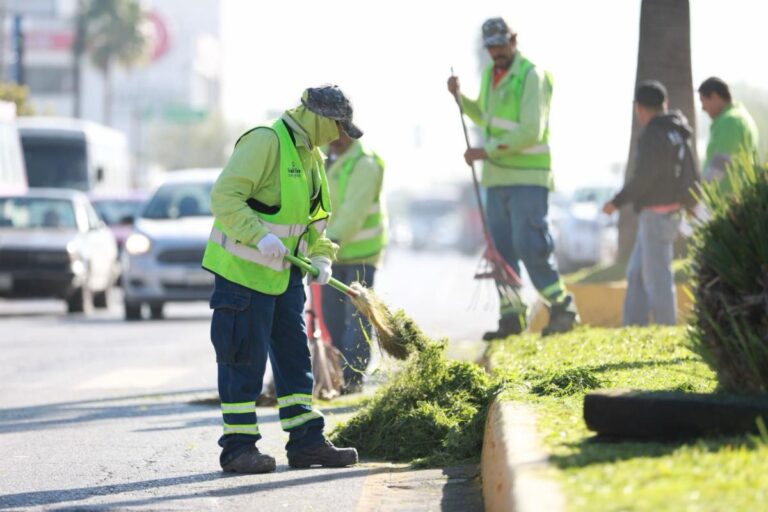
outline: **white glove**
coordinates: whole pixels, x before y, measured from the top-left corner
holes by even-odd
[[[267,233],[257,244],[257,248],[266,256],[273,258],[283,258],[288,251],[282,241],[278,237],[271,233]]]
[[[323,285],[327,284],[330,279],[332,275],[331,260],[324,256],[316,256],[311,258],[311,262],[313,266],[319,270],[318,276],[314,277],[314,281],[318,284]]]

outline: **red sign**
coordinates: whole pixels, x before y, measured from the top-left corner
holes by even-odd
[[[147,15],[147,27],[149,43],[149,54],[151,61],[155,61],[159,59],[169,51],[170,47],[170,38],[168,29],[166,24],[160,15],[155,11],[150,11]]]

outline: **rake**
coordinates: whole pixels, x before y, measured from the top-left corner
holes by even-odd
[[[505,260],[496,248],[489,231],[485,209],[482,199],[474,162],[467,163],[471,169],[474,189],[480,215],[486,247],[476,270],[474,279],[493,279],[500,296],[504,297],[511,302],[522,302],[519,291],[522,286],[522,281],[519,276]],[[464,117],[464,113],[458,91],[453,95],[459,110],[467,150],[471,148],[467,127]],[[452,68],[451,70],[452,77],[454,74]]]

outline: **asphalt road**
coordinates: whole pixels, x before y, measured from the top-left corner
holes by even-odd
[[[263,439],[259,448],[277,457],[278,469],[274,474],[229,476],[219,471],[216,440],[220,432],[219,408],[198,402],[215,394],[215,366],[208,336],[210,314],[206,304],[168,306],[166,320],[124,323],[118,304],[91,316],[66,315],[63,304],[53,301],[0,301],[0,509],[39,510],[202,510],[382,511],[425,510],[471,511],[482,509],[476,466],[415,471],[406,467],[371,461],[346,469],[289,470],[284,453],[285,434],[280,430],[275,408],[258,409]],[[468,277],[476,259],[451,256],[434,261],[425,255],[393,254],[380,276],[381,292],[389,302],[405,308],[433,336],[455,334],[452,353],[475,358],[483,348],[475,340],[495,315],[491,309],[482,316],[469,310],[475,284]],[[324,410],[330,424],[353,413],[349,407]],[[417,277],[425,285],[416,287],[407,282]]]

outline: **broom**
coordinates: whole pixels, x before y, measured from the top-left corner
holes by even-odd
[[[327,284],[350,297],[352,303],[358,311],[366,317],[377,332],[377,340],[382,349],[394,358],[402,360],[407,358],[413,347],[409,347],[407,343],[397,335],[398,330],[394,315],[390,311],[388,307],[370,290],[366,288],[356,281],[348,286],[332,277]],[[286,254],[285,259],[299,268],[315,277],[319,274],[319,270],[313,266],[309,260],[289,254]]]
[[[522,286],[522,280],[497,250],[489,231],[485,209],[482,200],[474,162],[469,162],[471,170],[475,194],[480,214],[486,247],[475,274],[475,279],[484,279],[489,278],[494,279],[499,295],[507,298],[510,302],[515,301],[522,302],[519,291]],[[471,148],[461,100],[458,91],[453,95],[459,109],[463,132],[467,149]],[[453,67],[450,74],[454,76]]]

